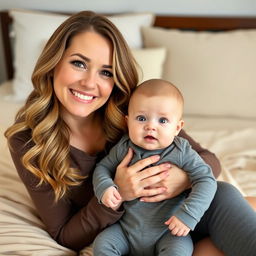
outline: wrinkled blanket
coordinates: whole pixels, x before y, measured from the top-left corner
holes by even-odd
[[[221,175],[219,179],[229,182],[236,186],[244,195],[251,196],[256,196],[256,128],[245,128],[240,130],[230,131],[190,131],[189,134],[190,134],[199,141],[200,141],[202,145],[208,148],[217,155],[221,162],[222,167],[222,171]]]

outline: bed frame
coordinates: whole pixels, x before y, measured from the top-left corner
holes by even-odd
[[[170,16],[162,15],[164,16],[157,15],[155,21],[154,26],[166,28],[180,29],[184,30],[207,31],[221,31],[237,29],[256,29],[256,17],[198,17],[174,16]],[[1,30],[3,42],[4,55],[7,75],[7,79],[12,79],[14,74],[12,50],[11,49],[11,43],[9,35],[9,32],[12,20],[7,11],[1,11],[0,14]]]

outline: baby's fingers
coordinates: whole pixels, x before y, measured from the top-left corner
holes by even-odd
[[[173,216],[172,217],[168,219],[165,223],[166,225],[170,225],[170,224],[172,220]]]
[[[177,227],[176,237],[177,236],[187,236],[190,230],[190,229],[179,227],[181,228]]]
[[[169,218],[165,223],[167,225],[168,225],[170,230],[172,230],[176,227],[175,220],[174,222],[175,217],[173,216]]]
[[[111,200],[111,206],[110,207],[112,208],[120,204],[121,202],[120,198],[119,200],[114,198],[114,199]]]
[[[120,194],[117,190],[114,190],[114,193],[113,193],[116,200],[121,201],[122,199],[121,195]]]

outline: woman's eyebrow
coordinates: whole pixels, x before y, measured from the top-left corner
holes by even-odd
[[[77,56],[83,59],[84,61],[89,62],[91,61],[89,58],[79,53],[75,53],[70,56]],[[112,69],[112,65],[103,65],[104,68]]]
[[[79,53],[75,53],[70,56],[77,56],[88,62],[92,61],[91,60],[85,56]]]

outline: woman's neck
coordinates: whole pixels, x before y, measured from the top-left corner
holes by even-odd
[[[102,119],[95,115],[91,115],[85,118],[71,117],[64,117],[65,122],[66,122],[70,130],[70,145],[83,151],[89,154],[94,155],[103,150],[105,146],[106,140],[105,135],[102,128]]]

